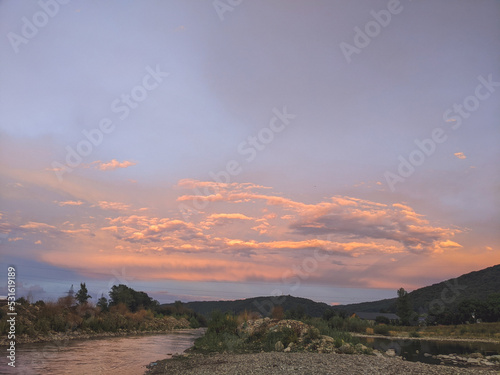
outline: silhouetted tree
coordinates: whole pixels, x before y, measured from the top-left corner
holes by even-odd
[[[85,283],[82,283],[81,282],[79,291],[77,292],[75,297],[79,304],[83,304],[87,303],[88,299],[91,298],[92,298],[88,293],[88,291]]]
[[[130,288],[125,285],[121,284],[120,285],[112,287],[109,293],[110,299],[109,306],[114,306],[123,303],[130,311],[134,312],[141,308],[155,310],[157,309],[159,305],[158,301],[154,300],[150,297],[144,292],[140,292],[136,291]]]
[[[67,294],[69,298],[70,297],[73,298],[74,296],[74,289],[73,284],[72,284]]]
[[[410,321],[413,312],[411,308],[409,298],[407,293],[404,288],[400,288],[397,292],[398,296],[397,305],[397,314],[401,320],[401,324],[406,325],[410,325]]]
[[[108,302],[106,298],[103,294],[102,294],[98,301],[96,305],[98,307],[104,312],[108,311]]]

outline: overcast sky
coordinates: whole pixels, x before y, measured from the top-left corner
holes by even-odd
[[[0,218],[1,276],[6,280],[7,265],[16,266],[19,296],[31,293],[34,299],[55,299],[85,281],[94,299],[119,282],[152,295],[161,302],[235,298],[286,293],[334,304],[394,297],[399,286],[410,290],[500,263],[499,167],[500,69],[500,2],[493,0],[399,1],[192,1],[61,1],[5,1],[0,1]],[[0,294],[6,294],[5,283],[0,283]]]

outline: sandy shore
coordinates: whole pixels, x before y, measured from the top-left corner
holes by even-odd
[[[438,375],[477,374],[498,374],[498,371],[485,368],[462,368],[403,361],[399,358],[391,358],[366,355],[326,354],[314,353],[291,353],[270,352],[266,353],[244,354],[216,354],[212,355],[190,354],[186,357],[179,357],[172,359],[158,361],[147,374],[169,374],[186,375],[190,374],[207,375],[235,375],[264,374],[268,375],[299,374],[336,374],[340,375],[349,374],[391,375],[412,374],[434,374]]]

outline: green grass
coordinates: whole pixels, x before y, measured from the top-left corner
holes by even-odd
[[[304,319],[302,322],[311,326],[302,338],[300,346],[298,334],[293,328],[283,327],[270,331],[266,331],[264,326],[260,329],[255,330],[251,335],[238,330],[238,319],[231,314],[224,314],[215,311],[208,323],[208,328],[204,336],[200,337],[195,341],[194,350],[202,353],[221,352],[235,352],[240,353],[249,352],[274,351],[276,343],[279,341],[283,344],[284,348],[288,347],[291,343],[295,344],[292,350],[303,350],[301,348],[321,338],[322,334],[334,338],[335,346],[339,347],[347,343],[354,345],[359,344],[359,339],[346,332],[331,327],[328,322],[320,318],[312,318]]]

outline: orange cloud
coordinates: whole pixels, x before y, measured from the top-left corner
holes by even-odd
[[[58,201],[60,202],[54,201],[60,206],[79,206],[83,204],[83,202],[81,201]]]
[[[466,159],[466,157],[463,152],[456,152],[458,153],[454,153],[454,157],[455,156],[460,159]]]
[[[450,240],[446,240],[439,243],[439,247],[442,248],[459,248],[463,247],[459,244]]]
[[[102,171],[113,170],[120,168],[128,168],[128,167],[136,165],[137,163],[129,161],[126,161],[120,162],[115,159],[110,160],[112,161],[106,162],[96,161],[91,164],[96,166],[94,168]]]
[[[116,210],[121,211],[130,209],[130,205],[118,202],[99,201],[97,205],[99,207],[104,210]]]
[[[432,225],[421,215],[416,213],[411,206],[397,202],[391,206],[376,202],[345,196],[335,196],[326,201],[315,204],[307,204],[279,196],[263,194],[259,190],[263,187],[251,184],[246,186],[237,183],[223,184],[193,180],[181,180],[179,186],[195,190],[195,194],[183,195],[179,197],[177,201],[210,202],[230,202],[230,203],[263,201],[267,206],[276,206],[288,211],[292,211],[298,215],[297,221],[290,224],[290,228],[297,234],[308,236],[332,234],[346,236],[386,240],[398,242],[411,252],[429,252],[442,250],[438,243],[444,242],[461,230],[437,227]],[[262,234],[266,232],[265,226],[255,227]],[[286,215],[281,218],[291,217]]]
[[[35,222],[31,222],[31,221],[26,224],[22,225],[20,225],[20,228],[27,229],[36,229],[43,230],[52,229],[56,229],[56,227],[45,223]]]
[[[221,213],[219,214],[212,214],[206,219],[211,219],[215,220],[222,219],[228,219],[232,220],[236,219],[243,220],[252,220],[252,218],[247,216],[243,214],[235,213],[229,214],[231,213]]]

